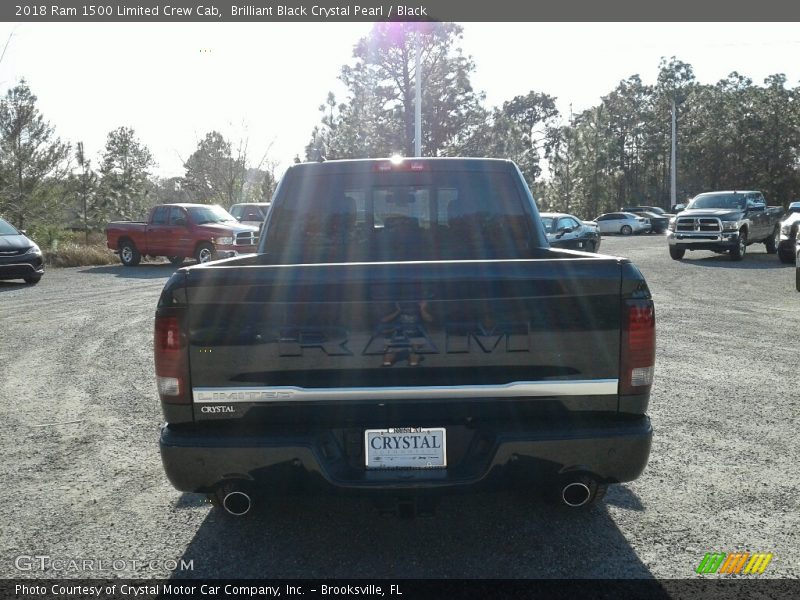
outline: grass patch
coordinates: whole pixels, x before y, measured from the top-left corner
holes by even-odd
[[[97,244],[88,246],[72,242],[55,243],[55,249],[44,250],[44,257],[46,265],[53,267],[66,267],[95,266],[119,264],[119,256],[103,245]]]

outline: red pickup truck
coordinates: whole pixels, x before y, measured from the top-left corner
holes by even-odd
[[[241,224],[231,215],[218,205],[191,204],[161,204],[152,209],[146,222],[110,222],[106,228],[107,246],[118,253],[123,266],[136,266],[144,255],[165,256],[174,264],[179,265],[188,257],[193,257],[201,264],[215,259],[256,252],[259,228]]]

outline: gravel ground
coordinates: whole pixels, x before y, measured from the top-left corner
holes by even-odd
[[[794,289],[794,271],[754,245],[740,264],[706,252],[689,253],[683,262],[670,261],[663,237],[604,237],[603,252],[631,257],[647,278],[657,305],[658,351],[651,414],[656,431],[649,467],[637,482],[611,487],[606,502],[586,512],[571,512],[513,492],[445,498],[435,517],[410,520],[380,517],[366,500],[312,497],[261,505],[246,519],[232,519],[212,509],[201,496],[175,492],[163,476],[157,445],[160,411],[153,381],[152,318],[158,294],[173,268],[165,263],[129,269],[113,266],[49,270],[38,287],[0,281],[0,416],[6,432],[0,437],[3,523],[0,533],[0,577],[83,576],[170,577],[170,560],[192,561],[193,570],[174,573],[179,577],[446,577],[689,578],[706,551],[759,551],[775,553],[765,577],[800,577],[800,438],[798,434],[798,342],[800,295]],[[124,567],[111,571],[39,570],[19,571],[17,556],[47,555],[54,559],[126,560]],[[159,561],[144,566],[131,561]]]

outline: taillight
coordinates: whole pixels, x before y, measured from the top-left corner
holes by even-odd
[[[170,315],[157,315],[155,321],[154,350],[154,358],[158,391],[162,402],[174,404],[186,404],[190,403],[187,352],[187,346],[185,338],[181,330],[179,317]]]
[[[655,314],[653,300],[627,300],[624,306],[621,357],[621,379],[619,389],[621,394],[642,394],[648,392],[653,382],[655,355]]]

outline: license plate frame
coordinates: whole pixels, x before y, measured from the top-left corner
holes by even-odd
[[[442,427],[397,427],[399,428],[366,429],[364,433],[365,468],[369,470],[414,469],[447,469],[446,428]],[[371,441],[375,439],[384,440],[388,438],[388,442],[380,441],[377,443]],[[440,442],[437,447],[436,443],[437,438]],[[415,446],[414,439],[418,440]]]

